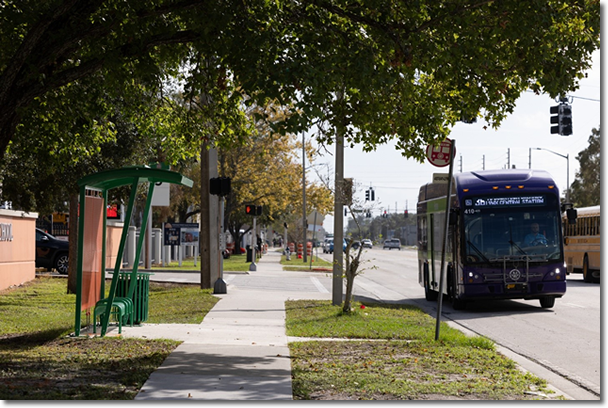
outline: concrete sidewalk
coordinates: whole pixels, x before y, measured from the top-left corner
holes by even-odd
[[[148,379],[135,399],[140,400],[181,399],[210,400],[292,400],[291,368],[287,337],[285,331],[285,300],[290,299],[330,299],[330,294],[326,291],[314,289],[314,285],[302,287],[303,291],[286,290],[246,289],[232,286],[228,281],[227,294],[217,296],[221,298],[200,324],[145,324],[140,327],[123,327],[123,337],[166,338],[184,341]],[[283,272],[280,263],[280,253],[268,252],[257,264],[257,271],[250,273],[251,279],[259,280],[262,288],[265,282],[290,280],[299,276],[301,272]]]

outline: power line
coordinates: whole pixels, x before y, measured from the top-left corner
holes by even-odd
[[[598,99],[588,98],[576,96],[571,95],[570,97],[578,99],[589,100],[589,101],[602,102]]]

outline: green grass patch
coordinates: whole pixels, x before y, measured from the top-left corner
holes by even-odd
[[[286,260],[286,256],[282,255],[280,263],[283,265],[283,269],[289,271],[299,271],[303,270],[322,271],[332,271],[333,265],[332,263],[314,255],[312,257],[312,263],[311,261],[311,257],[307,257],[307,262],[304,264],[303,259],[299,259],[296,255],[291,255],[289,261]]]
[[[33,281],[29,282],[18,288],[0,291],[0,336],[21,333],[42,333],[47,332],[51,338],[61,335],[69,334],[74,329],[75,317],[75,307],[76,295],[67,293],[67,279],[38,278]]]
[[[343,313],[340,306],[332,306],[329,301],[302,300],[286,302],[288,336],[326,338],[324,340],[289,343],[292,362],[294,399],[340,400],[344,399],[397,400],[411,399],[422,400],[510,400],[547,399],[537,392],[548,393],[545,381],[518,369],[514,362],[496,352],[493,342],[483,336],[469,337],[441,322],[439,341],[435,341],[435,320],[416,307],[405,305],[363,305],[356,303],[353,312]]]
[[[133,399],[149,376],[181,342],[171,340],[151,340],[115,337],[93,338],[68,336],[74,329],[75,295],[67,294],[67,280],[62,278],[38,278],[19,287],[0,291],[0,400],[44,400],[71,399],[104,400]],[[218,299],[211,295],[211,290],[201,290],[198,286],[150,282],[149,310],[149,323],[200,323]],[[86,321],[84,313],[81,321]]]
[[[333,337],[353,339],[383,339],[422,340],[427,341],[434,340],[436,320],[415,306],[407,305],[378,304],[366,305],[353,301],[353,311],[349,313],[343,313],[341,306],[333,306],[330,301],[312,300],[294,300],[286,302],[286,330],[288,336],[329,338]],[[495,348],[493,342],[486,338],[478,336],[474,337],[468,337],[458,330],[452,328],[442,322],[440,328],[441,340],[446,343],[467,345],[489,349]]]
[[[161,284],[150,281],[150,300],[149,298],[150,309],[149,318],[147,323],[171,323],[200,324],[205,316],[220,299],[212,295],[213,289],[202,289],[197,285],[167,284]]]
[[[159,266],[157,265],[152,267],[152,272],[170,269],[171,270],[196,271],[200,271],[201,267],[200,260],[198,256],[196,266],[194,264],[194,258],[190,258],[182,260],[182,265],[180,266],[178,261],[173,261],[165,266]],[[249,269],[250,262],[246,262],[246,254],[241,255],[231,255],[230,258],[223,260],[223,271],[248,271]]]

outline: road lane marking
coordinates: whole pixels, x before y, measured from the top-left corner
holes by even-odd
[[[329,293],[329,292],[316,277],[310,277],[310,279],[317,289],[322,293]]]

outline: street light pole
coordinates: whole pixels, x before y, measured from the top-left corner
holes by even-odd
[[[536,147],[535,150],[544,150],[550,152],[567,160],[567,176],[566,197],[566,202],[570,204],[570,194],[569,173],[569,154],[565,155],[556,152],[545,148],[542,148]]]
[[[344,168],[344,136],[343,129],[341,128],[336,130],[335,163],[335,181],[334,204],[334,240],[333,263],[332,286],[332,306],[341,305],[343,298],[343,277],[344,273],[343,266],[343,240],[344,236],[343,225],[344,225],[343,212],[344,198],[343,200]]]

